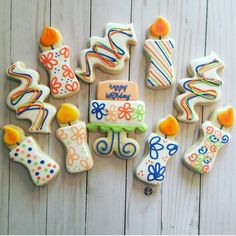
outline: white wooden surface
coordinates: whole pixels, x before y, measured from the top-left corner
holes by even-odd
[[[94,155],[95,165],[90,172],[77,175],[70,175],[65,171],[63,146],[55,137],[55,131],[58,127],[55,121],[53,125],[52,135],[34,135],[45,151],[55,158],[62,166],[62,172],[51,184],[42,188],[35,187],[23,167],[9,162],[7,149],[0,143],[1,150],[0,165],[0,234],[196,234],[236,234],[236,161],[233,148],[236,144],[236,131],[233,129],[233,137],[229,145],[222,150],[212,172],[205,176],[200,176],[188,170],[182,165],[181,156],[186,148],[190,146],[197,138],[199,124],[219,105],[231,104],[236,107],[235,78],[236,69],[234,65],[236,58],[236,51],[234,45],[236,38],[236,2],[232,0],[122,0],[117,1],[101,0],[8,0],[0,0],[0,79],[1,106],[0,125],[11,123],[27,128],[28,122],[15,119],[15,113],[7,109],[5,104],[7,93],[17,85],[5,77],[5,70],[9,64],[17,60],[23,60],[27,66],[38,70],[41,76],[41,83],[47,84],[47,74],[38,61],[39,50],[38,41],[42,30],[45,24],[50,24],[61,31],[65,41],[72,49],[71,63],[74,69],[78,64],[77,56],[80,50],[87,47],[91,35],[103,36],[106,22],[134,23],[139,45],[130,49],[131,59],[121,74],[113,76],[97,71],[97,82],[91,85],[81,82],[81,91],[78,95],[66,100],[79,106],[84,120],[88,121],[88,105],[90,100],[95,98],[96,84],[99,80],[118,79],[137,81],[140,88],[140,98],[146,102],[147,111],[146,122],[150,129],[143,135],[134,134],[141,146],[140,154],[135,160],[123,161],[113,157],[103,159]],[[157,15],[162,15],[170,21],[172,28],[171,36],[176,40],[174,62],[178,79],[187,76],[186,68],[191,59],[203,56],[213,49],[222,59],[227,64],[222,76],[225,81],[222,98],[218,105],[198,109],[203,118],[197,125],[181,124],[181,131],[177,138],[181,148],[177,155],[169,164],[165,181],[151,196],[144,195],[143,191],[145,186],[132,175],[145,150],[145,140],[159,119],[170,113],[177,114],[172,102],[177,92],[175,87],[164,91],[153,91],[145,87],[145,79],[146,62],[142,46],[145,39],[146,29]],[[100,133],[89,133],[89,145]],[[63,101],[50,98],[50,102],[59,107]]]

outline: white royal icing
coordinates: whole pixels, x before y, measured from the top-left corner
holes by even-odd
[[[148,152],[147,156],[144,157],[138,166],[136,170],[136,174],[137,178],[144,182],[148,184],[154,185],[161,184],[164,179],[166,171],[166,165],[169,159],[177,152],[178,148],[178,144],[174,141],[161,136],[159,134],[151,133],[149,137],[148,138]]]
[[[179,120],[185,122],[197,122],[199,119],[199,117],[195,110],[195,105],[205,105],[213,103],[219,100],[221,96],[221,87],[223,83],[222,79],[218,76],[217,71],[223,68],[224,65],[220,58],[213,52],[210,55],[202,58],[193,60],[188,68],[189,72],[193,77],[180,80],[179,84],[179,88],[182,93],[176,97],[176,107],[180,113],[177,118]]]
[[[91,169],[93,165],[93,160],[89,147],[87,143],[87,135],[86,126],[85,122],[81,121],[76,121],[76,124],[74,124],[70,126],[64,126],[58,129],[56,133],[57,138],[63,143],[66,149],[66,168],[68,172],[73,173],[79,173]]]
[[[23,62],[18,61],[10,66],[7,71],[8,76],[17,80],[21,82],[20,86],[15,89],[8,95],[7,99],[7,103],[10,108],[16,111],[17,118],[22,119],[28,119],[33,123],[29,129],[30,132],[51,133],[51,122],[54,117],[56,112],[56,108],[52,105],[43,101],[48,97],[50,92],[48,86],[38,84],[39,80],[39,74],[34,70],[26,68]]]
[[[54,160],[40,149],[36,141],[30,136],[29,136],[15,148],[11,151],[10,150],[9,156],[11,160],[19,163],[25,166],[28,170],[34,184],[38,186],[41,186],[46,184],[50,181],[59,173],[60,169],[60,167],[55,160]]]
[[[106,28],[105,37],[101,38],[101,37],[94,36],[90,38],[90,48],[83,50],[80,55],[80,61],[81,67],[75,70],[75,72],[78,77],[82,79],[86,82],[91,83],[95,80],[95,74],[94,70],[96,66],[108,73],[118,73],[122,70],[124,66],[124,62],[129,59],[129,53],[128,44],[136,44],[136,37],[134,29],[133,24],[121,25],[123,24],[107,23]]]

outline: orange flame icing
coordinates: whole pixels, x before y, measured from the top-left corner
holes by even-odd
[[[43,46],[48,47],[52,45],[57,43],[59,40],[59,35],[56,30],[51,27],[47,26],[46,25],[41,36],[40,41],[40,42]]]
[[[166,36],[168,34],[170,30],[170,26],[168,22],[165,18],[159,16],[155,21],[150,27],[150,29],[149,29],[151,34],[153,34],[151,35],[155,37],[159,37]]]
[[[164,135],[171,136],[175,136],[179,131],[179,125],[177,120],[171,115],[170,115],[159,124],[159,128],[160,132],[164,134]]]
[[[62,104],[57,114],[57,121],[62,124],[66,124],[72,122],[74,122],[79,119],[79,112],[77,108],[73,105],[71,104],[65,103],[63,104]]]
[[[226,127],[230,127],[232,126],[234,122],[234,118],[235,114],[234,109],[231,107],[229,107],[224,110],[225,111],[219,112],[219,114],[217,116],[217,121],[222,125]]]
[[[3,127],[4,133],[3,139],[4,141],[7,145],[13,145],[18,143],[21,138],[21,136],[20,132],[16,129],[12,127],[8,126],[5,126]]]

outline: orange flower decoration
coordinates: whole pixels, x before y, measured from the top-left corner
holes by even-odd
[[[68,47],[62,47],[64,48],[60,49],[59,53],[65,57],[66,59],[70,56],[70,52]]]
[[[133,108],[132,108],[130,103],[125,103],[123,107],[119,107],[118,110],[119,111],[118,118],[121,119],[125,118],[126,120],[130,120],[131,118],[131,113],[133,112]]]
[[[57,77],[53,77],[50,83],[50,87],[53,94],[58,94],[59,92],[60,87],[61,89],[62,83],[60,82],[58,82]]]
[[[70,84],[66,84],[65,86],[66,90],[73,92],[74,91],[78,89],[79,87],[79,82],[77,81],[75,81]]]
[[[111,104],[109,108],[106,109],[107,113],[106,118],[104,118],[108,121],[114,121],[114,123],[117,119],[117,115],[118,111],[116,110],[116,106],[113,104]]]
[[[75,160],[79,160],[80,158],[79,153],[78,155],[73,147],[69,147],[68,151],[67,164],[68,165],[73,165],[74,161]]]
[[[66,133],[65,132],[63,129],[59,129],[56,134],[58,138],[63,139],[67,139],[68,138],[68,134]]]
[[[72,129],[71,130],[73,134],[71,138],[72,141],[76,141],[78,145],[79,143],[79,145],[81,144],[85,141],[86,137],[86,132],[85,128],[78,129],[77,127],[72,127]]]
[[[53,59],[53,54],[54,53],[50,52],[46,55],[47,54],[41,54],[40,56],[40,60],[45,67],[49,70],[52,70],[54,66],[58,64],[58,61],[55,59]]]
[[[63,66],[62,64],[63,76],[65,77],[69,77],[70,79],[74,79],[75,76],[71,68],[65,64]]]

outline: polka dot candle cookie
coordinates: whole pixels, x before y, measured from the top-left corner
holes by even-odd
[[[11,125],[7,125],[3,127],[4,132],[3,139],[4,144],[11,150],[9,154],[10,160],[17,162],[23,165],[27,168],[30,175],[34,184],[38,186],[41,186],[46,184],[50,181],[59,173],[60,167],[55,160],[54,160],[49,156],[41,150],[34,138],[30,136],[26,137],[24,135],[24,131],[17,126]]]

